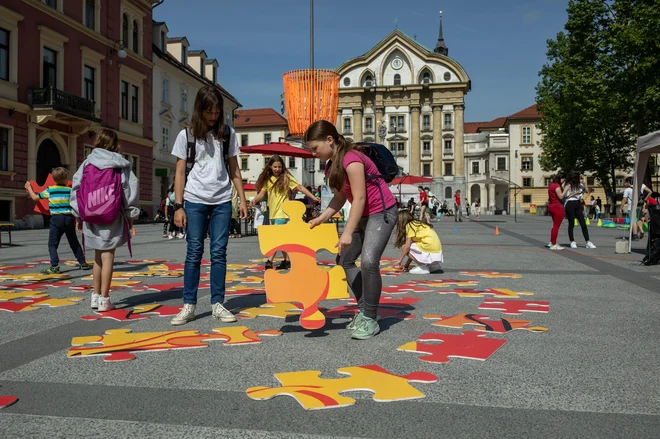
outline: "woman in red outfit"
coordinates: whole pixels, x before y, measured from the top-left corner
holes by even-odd
[[[552,250],[561,250],[564,248],[556,244],[560,226],[564,218],[564,207],[562,201],[568,190],[568,186],[564,191],[561,186],[564,183],[565,179],[562,173],[557,173],[553,178],[551,183],[548,188],[548,194],[549,198],[548,205],[548,211],[553,220],[553,226],[551,232],[551,238],[549,248]]]

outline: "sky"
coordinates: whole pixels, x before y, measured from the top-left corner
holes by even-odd
[[[439,11],[443,11],[443,30],[450,57],[460,63],[471,79],[472,88],[465,98],[465,122],[486,121],[512,114],[534,104],[539,72],[546,60],[547,41],[561,31],[566,21],[567,0],[464,0],[442,1],[420,0],[413,1],[391,0],[370,1],[360,0],[314,0],[314,63],[316,68],[334,69],[344,62],[365,53],[397,27],[426,47],[434,48],[438,37]],[[154,20],[167,22],[170,37],[187,37],[191,50],[204,49],[209,57],[219,60],[218,82],[238,99],[244,109],[268,107],[280,111],[280,96],[283,92],[282,75],[290,70],[310,68],[310,0],[166,0],[152,12]]]

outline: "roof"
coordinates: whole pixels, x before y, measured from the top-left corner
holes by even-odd
[[[202,50],[189,50],[188,53],[189,56],[194,56],[201,55],[203,52],[206,57],[207,55],[205,51],[206,50],[200,49]]]
[[[466,122],[464,125],[464,134],[472,134],[481,132],[483,130],[493,130],[501,128],[504,128],[507,117],[500,117],[491,121],[483,122]]]
[[[235,114],[234,127],[238,129],[242,128],[265,127],[288,127],[288,121],[274,109],[270,108],[262,108],[258,109],[235,110]]]
[[[536,104],[534,104],[522,110],[507,117],[507,119],[541,119],[541,114],[537,110]]]

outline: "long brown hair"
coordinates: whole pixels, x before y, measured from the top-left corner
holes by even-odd
[[[319,120],[310,125],[304,135],[304,142],[315,141],[321,141],[327,139],[328,136],[332,137],[336,149],[335,154],[327,173],[329,185],[333,190],[340,191],[344,188],[346,174],[342,164],[345,154],[355,148],[353,144],[345,139],[344,136],[339,134],[335,126],[331,123],[325,120]]]
[[[431,225],[425,224],[415,219],[413,215],[406,209],[398,211],[397,225],[396,228],[395,248],[401,248],[405,243],[407,239],[406,233],[408,224],[410,224],[414,231],[415,230],[420,227],[432,227]]]
[[[119,140],[117,135],[115,131],[108,129],[102,129],[97,135],[94,144],[94,148],[101,148],[113,152],[119,152]]]
[[[198,92],[195,99],[191,124],[191,128],[193,136],[198,139],[205,139],[210,130],[218,140],[224,128],[224,101],[222,96],[218,89],[212,86],[208,85],[201,88]],[[203,112],[212,110],[215,105],[220,112],[220,114],[215,124],[210,129],[203,115]]]
[[[273,164],[278,162],[281,163],[282,171],[273,185],[273,187],[277,192],[284,193],[288,193],[289,189],[289,173],[281,156],[275,153],[269,160],[259,177],[255,185],[257,192],[260,192],[265,185],[274,175],[271,168]]]

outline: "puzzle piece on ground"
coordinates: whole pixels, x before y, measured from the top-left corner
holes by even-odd
[[[403,283],[403,284],[384,286],[382,288],[382,293],[393,294],[405,294],[409,292],[421,293],[434,291],[435,290],[430,288],[408,283]]]
[[[494,271],[460,271],[459,274],[467,276],[475,276],[485,278],[509,278],[520,279],[524,276],[520,274],[510,273],[502,273]]]
[[[139,281],[134,281],[128,280],[130,281],[112,280],[110,286],[111,291],[117,290],[128,287],[134,287],[138,286],[143,284]],[[93,285],[89,284],[90,285],[80,285],[69,287],[75,291],[87,291],[93,288]],[[91,280],[91,278],[88,279]]]
[[[39,281],[55,279],[69,279],[72,277],[67,274],[60,273],[56,274],[31,273],[15,274],[7,273],[0,270],[0,281]]]
[[[379,307],[408,307],[420,301],[422,298],[412,297],[399,297],[381,296],[380,300],[378,304]],[[357,304],[356,298],[352,298],[347,301],[351,304]]]
[[[491,296],[494,298],[516,298],[525,295],[533,295],[533,292],[525,291],[516,292],[509,289],[501,288],[488,288],[484,290],[478,290],[470,288],[453,288],[446,290],[435,290],[439,294],[456,294],[460,297],[480,297]]]
[[[257,307],[247,308],[240,311],[236,316],[237,317],[248,319],[253,319],[260,316],[267,317],[284,318],[292,316],[299,316],[302,311],[301,307],[295,304],[279,302],[280,303],[266,304]]]
[[[48,297],[48,294],[41,291],[22,291],[4,290],[0,290],[0,302],[29,298],[39,298]]]
[[[0,396],[0,409],[10,406],[18,401],[18,397],[14,396]]]
[[[132,287],[133,291],[147,291],[149,290],[161,292],[171,291],[175,290],[180,289],[182,290],[184,286],[184,282],[171,282],[173,283],[153,284],[143,284],[137,285]]]
[[[233,327],[214,328],[212,333],[201,333],[197,330],[181,330],[177,331],[133,333],[129,328],[107,330],[102,336],[94,336],[74,337],[71,342],[72,346],[67,353],[68,357],[103,355],[106,362],[132,360],[136,358],[133,352],[144,351],[158,351],[174,349],[186,349],[207,347],[206,342],[214,340],[222,340],[224,345],[237,345],[261,343],[260,336],[277,336],[283,334],[278,330],[270,330],[254,332],[244,326],[231,326]]]
[[[45,297],[30,299],[20,302],[12,301],[4,302],[0,302],[0,311],[16,312],[31,311],[37,310],[44,306],[57,307],[75,305],[79,302],[85,300],[81,297],[53,298],[47,296]]]
[[[302,303],[303,311],[300,317],[301,326],[307,329],[319,329],[325,325],[325,317],[318,309],[318,303],[323,300],[349,298],[345,273],[342,267],[336,266],[328,271],[318,267],[316,260],[316,251],[324,249],[332,253],[337,253],[336,245],[338,241],[337,230],[333,224],[322,224],[312,229],[301,220],[305,209],[304,204],[294,201],[288,201],[283,204],[283,209],[290,218],[290,223],[283,225],[261,226],[258,230],[260,249],[265,256],[270,256],[279,251],[287,253],[291,261],[291,269],[286,273],[279,273],[275,270],[267,270],[264,274],[267,299],[269,303],[286,302]]]
[[[227,270],[232,271],[236,271],[255,270],[261,268],[263,271],[264,267],[265,266],[254,263],[250,263],[252,264],[227,264]]]
[[[131,265],[150,264],[160,264],[164,263],[169,262],[169,260],[163,259],[148,259],[144,260],[127,260],[123,262]]]
[[[0,269],[0,273],[13,271],[20,270],[31,269],[35,269],[34,265],[23,265],[21,266],[1,266]]]
[[[479,285],[477,281],[469,280],[442,279],[436,279],[434,280],[420,280],[410,281],[410,283],[417,285],[423,285],[428,287],[443,288],[449,286],[467,287]]]
[[[92,321],[106,318],[118,321],[141,320],[149,318],[148,315],[153,314],[163,317],[173,316],[178,314],[183,306],[166,306],[155,303],[157,304],[152,304],[137,306],[131,309],[127,308],[114,309],[114,310],[103,312],[96,311],[95,315],[83,316],[82,315],[81,320]]]
[[[322,308],[321,310],[328,319],[341,318],[351,318],[358,313],[359,308],[355,305],[349,306],[341,306],[329,309]],[[407,312],[395,307],[379,307],[377,312],[378,320],[383,320],[389,318],[393,318],[401,320],[411,320],[415,318],[415,316]]]
[[[450,361],[450,357],[455,358],[461,358],[481,360],[483,361],[487,359],[504,344],[507,340],[490,338],[485,337],[486,334],[470,331],[465,331],[461,334],[450,334],[426,333],[419,337],[418,341],[441,341],[441,344],[434,344],[415,342],[409,342],[397,348],[400,351],[421,353],[429,355],[420,356],[420,360],[432,363],[446,363]]]
[[[149,314],[154,314],[163,317],[175,316],[180,312],[184,305],[174,306],[170,306],[158,304],[151,304],[147,305],[142,305],[133,307],[133,312],[140,315]]]
[[[254,288],[254,286],[240,285],[232,285],[234,286],[227,287],[225,292],[226,296],[235,296],[250,295],[254,295],[265,294],[265,288]]]
[[[260,284],[264,282],[264,278],[257,276],[243,276],[237,273],[233,272],[226,273],[226,283],[233,282],[239,282],[247,284]]]
[[[498,333],[505,333],[516,329],[527,330],[534,332],[546,332],[548,328],[537,326],[529,326],[532,322],[527,320],[511,319],[513,318],[491,319],[489,316],[476,314],[469,314],[459,314],[452,316],[446,316],[431,314],[423,316],[424,319],[435,320],[431,325],[436,326],[454,328],[463,328],[464,325],[474,325],[478,326],[473,330],[480,331],[484,331]]]
[[[45,281],[43,282],[32,282],[24,284],[11,284],[3,285],[3,288],[11,289],[16,290],[42,290],[51,287],[55,288],[60,287],[72,287],[72,281]]]
[[[493,310],[502,311],[503,314],[514,315],[520,315],[524,312],[531,312],[548,313],[549,309],[550,303],[546,301],[507,300],[485,299],[483,303],[479,305],[479,310]]]
[[[437,376],[426,372],[414,372],[407,375],[395,375],[377,365],[366,365],[362,366],[341,368],[336,371],[349,377],[335,378],[320,378],[321,371],[314,370],[280,373],[275,374],[275,378],[281,383],[281,387],[253,387],[246,390],[247,397],[257,400],[267,400],[280,395],[287,395],[293,397],[304,409],[309,410],[344,407],[355,404],[355,399],[341,395],[341,393],[353,391],[368,391],[373,393],[373,400],[379,402],[399,401],[422,398],[426,396],[410,384],[411,382],[424,383],[437,383]]]

